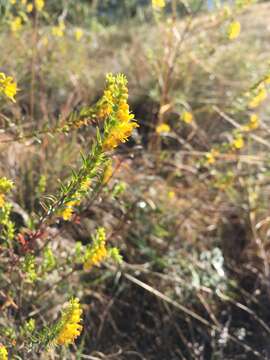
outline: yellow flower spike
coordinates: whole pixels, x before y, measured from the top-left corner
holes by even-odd
[[[182,112],[181,117],[182,121],[188,124],[190,124],[193,120],[193,116],[191,112],[185,110],[185,111]]]
[[[60,322],[61,325],[60,330],[55,340],[56,344],[61,345],[67,345],[74,342],[75,339],[80,335],[83,328],[81,324],[82,318],[81,320],[82,310],[79,301],[76,297],[75,299],[70,300],[68,307],[63,311]]]
[[[245,144],[244,141],[243,136],[240,134],[239,134],[233,139],[232,144],[232,146],[233,148],[238,150],[243,148]]]
[[[164,8],[166,4],[165,1],[166,0],[152,0],[152,7],[155,9],[159,9]]]
[[[6,348],[2,345],[0,345],[0,360],[8,360],[8,352]]]
[[[239,35],[241,31],[241,24],[237,21],[233,21],[233,22],[229,24],[228,31],[228,37],[231,41],[232,40],[236,39]]]
[[[75,37],[76,40],[79,41],[80,41],[84,34],[83,30],[80,28],[76,28],[74,33]]]
[[[156,132],[159,134],[169,133],[171,130],[170,126],[169,125],[165,123],[162,123],[156,127]]]
[[[67,221],[71,220],[74,211],[73,207],[79,203],[76,201],[70,201],[65,204],[65,208],[62,210],[61,210],[59,215],[63,218],[63,220]]]
[[[56,37],[63,37],[65,29],[65,25],[63,21],[60,21],[58,25],[59,26],[56,26],[52,27],[52,34]]]

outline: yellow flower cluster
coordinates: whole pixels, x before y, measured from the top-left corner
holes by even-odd
[[[254,97],[252,97],[248,105],[251,109],[257,108],[266,98],[267,96],[267,91],[264,82],[263,82],[259,84],[255,90],[255,93]]]
[[[210,165],[214,164],[215,163],[217,158],[220,153],[217,149],[211,149],[211,151],[206,154],[206,163]]]
[[[241,24],[237,21],[233,21],[233,22],[229,24],[228,31],[228,37],[230,40],[234,40],[235,39],[239,36],[241,29]]]
[[[171,129],[169,125],[165,123],[163,123],[159,124],[156,128],[156,132],[159,134],[168,133],[172,130]]]
[[[60,323],[60,330],[55,340],[58,345],[67,345],[73,342],[80,335],[83,328],[81,324],[82,318],[81,320],[82,310],[79,301],[77,298],[70,300],[68,307],[64,311],[61,318]]]
[[[22,26],[22,21],[21,17],[17,16],[13,18],[10,22],[10,29],[14,34],[21,30]]]
[[[0,345],[0,360],[8,360],[8,352],[6,348],[2,345]]]
[[[15,102],[15,100],[14,98],[17,92],[17,84],[15,83],[13,78],[9,76],[7,76],[3,73],[0,72],[0,94],[2,93],[14,102]]]
[[[80,28],[76,28],[74,33],[75,37],[76,40],[79,41],[80,41],[83,36],[84,33],[82,29]]]
[[[165,1],[166,0],[152,0],[152,4],[153,8],[157,9],[164,8],[166,4]]]
[[[103,141],[103,150],[106,151],[112,150],[122,143],[126,142],[130,136],[134,128],[138,127],[138,125],[134,120],[134,115],[130,113],[128,102],[127,104],[128,94],[127,81],[124,75],[120,75],[114,76],[110,73],[107,77],[107,86],[103,97],[98,105],[98,109],[97,116],[103,118],[108,118],[105,127],[105,133]]]
[[[181,117],[182,121],[188,124],[190,124],[193,120],[193,116],[191,112],[185,110],[185,111],[182,112]]]
[[[38,12],[41,12],[43,9],[45,5],[45,1],[43,0],[35,0],[35,7]]]
[[[73,207],[78,203],[75,201],[70,201],[65,204],[65,208],[60,212],[60,216],[64,219],[63,220],[67,221],[71,220],[73,213]]]
[[[13,186],[13,182],[4,177],[2,178],[0,178],[0,210],[5,204],[5,194],[11,190]]]
[[[249,132],[248,131],[256,130],[259,126],[260,121],[258,115],[256,114],[251,114],[250,117],[249,122],[245,125],[242,127],[243,131]]]
[[[84,269],[85,271],[89,270],[94,266],[96,266],[100,265],[102,261],[106,259],[108,255],[108,252],[106,246],[106,234],[104,228],[99,228],[96,236],[93,240],[93,245],[87,249],[86,255],[85,256]]]
[[[243,137],[242,135],[238,133],[238,135],[237,133],[232,141],[231,145],[233,149],[235,149],[239,150],[243,148],[245,144],[244,141]]]
[[[65,26],[64,21],[60,21],[58,25],[59,26],[56,26],[52,27],[52,35],[54,35],[56,37],[63,37],[65,29]]]

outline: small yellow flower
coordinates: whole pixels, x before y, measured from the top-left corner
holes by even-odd
[[[181,115],[181,118],[185,123],[190,124],[193,120],[193,116],[191,112],[187,111],[183,111]]]
[[[230,40],[234,40],[235,39],[239,36],[241,29],[241,24],[237,21],[233,21],[233,22],[229,24],[228,31],[228,37]]]
[[[38,12],[41,12],[43,9],[45,5],[45,1],[43,0],[35,0],[35,7]]]
[[[58,345],[67,345],[73,342],[80,334],[83,328],[81,324],[82,318],[81,320],[82,310],[79,301],[77,298],[70,300],[68,307],[64,311],[61,318],[60,323],[61,325],[59,333],[55,340]]]
[[[172,190],[168,192],[168,196],[169,200],[173,200],[175,197],[176,196],[174,190],[173,192]]]
[[[164,8],[166,4],[165,1],[166,0],[152,0],[152,4],[153,8],[157,9]]]
[[[75,39],[78,41],[80,41],[83,36],[84,33],[82,29],[80,28],[76,28],[75,31],[74,36],[75,34]]]
[[[215,163],[217,156],[221,153],[216,149],[211,149],[211,151],[206,154],[206,160],[207,164],[211,165]]]
[[[108,252],[106,246],[106,234],[104,228],[99,228],[95,237],[93,240],[93,243],[89,249],[88,247],[85,257],[85,261],[83,266],[85,271],[91,270],[90,269],[94,266],[99,266],[103,260],[104,261],[108,256]]]
[[[14,98],[17,92],[17,85],[14,81],[12,77],[7,77],[4,73],[0,73],[0,94],[1,92],[3,93],[10,99],[14,102],[15,102],[15,100]]]
[[[257,107],[265,100],[267,96],[267,92],[265,87],[264,84],[260,84],[257,89],[257,92],[255,96],[251,99],[248,105],[252,109]]]
[[[8,360],[8,352],[6,348],[2,345],[0,345],[0,360]]]
[[[58,25],[59,26],[56,26],[52,27],[52,34],[56,37],[63,37],[65,29],[65,25],[63,21],[60,21]]]
[[[22,19],[18,16],[14,18],[10,23],[10,28],[13,33],[17,33],[20,29],[21,31],[22,25]]]
[[[15,3],[16,5],[16,0],[9,0],[10,4],[14,5]]]
[[[233,139],[232,143],[232,147],[236,149],[242,149],[244,146],[245,145],[243,137],[241,134],[239,134]]]
[[[33,10],[33,5],[34,4],[30,3],[28,4],[27,4],[26,8],[26,12],[29,13],[31,13]]]
[[[165,123],[162,123],[156,127],[156,132],[159,134],[168,133],[172,130],[171,129],[169,125]]]
[[[254,130],[258,128],[259,126],[259,122],[260,122],[259,118],[257,114],[252,114],[251,113],[249,122],[247,126],[248,126],[249,130]]]
[[[65,204],[65,208],[60,212],[60,216],[64,219],[63,220],[67,221],[71,220],[73,213],[74,209],[72,208],[79,202],[75,201],[70,201]]]

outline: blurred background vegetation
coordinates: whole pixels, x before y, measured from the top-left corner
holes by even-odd
[[[67,133],[57,133],[53,129],[65,123],[71,113],[96,102],[102,94],[106,73],[124,73],[128,80],[130,106],[139,125],[129,142],[122,145],[112,154],[111,180],[102,186],[96,197],[77,210],[78,221],[57,220],[46,228],[46,236],[50,241],[50,252],[37,257],[36,264],[46,261],[52,264],[46,277],[29,281],[29,271],[15,265],[0,252],[0,342],[7,347],[12,359],[145,359],[149,360],[204,359],[270,359],[269,337],[270,333],[270,228],[269,213],[270,135],[269,110],[270,49],[269,2],[245,0],[232,1],[166,0],[166,6],[158,9],[148,0],[47,0],[41,12],[27,11],[22,1],[0,0],[0,71],[15,77],[19,89],[15,103],[0,101],[0,174],[13,180],[15,187],[9,199],[12,206],[11,217],[17,234],[28,234],[35,229],[43,210],[42,203],[59,188],[59,179],[64,180],[80,163],[80,152],[88,152],[95,135],[95,123]],[[27,347],[25,322],[34,319],[38,328],[57,317],[60,307],[72,294],[80,297],[84,312],[82,334],[71,347],[41,353]],[[109,244],[119,247],[124,262],[118,266],[108,261],[86,273],[72,260],[81,243],[87,245],[98,227],[105,227]],[[232,37],[232,26],[242,25],[236,37]],[[263,102],[259,98],[262,87],[267,93]],[[254,99],[259,103],[252,107]]]

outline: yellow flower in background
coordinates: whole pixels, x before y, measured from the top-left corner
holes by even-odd
[[[28,0],[21,0],[21,3],[24,7],[26,5],[27,1]]]
[[[241,134],[237,134],[239,135],[236,135],[232,142],[232,147],[239,150],[240,148],[241,150],[244,146],[245,145],[243,137]]]
[[[168,192],[168,198],[169,200],[173,200],[175,197],[176,196],[174,191],[172,190]]]
[[[267,91],[264,84],[260,84],[257,89],[256,94],[250,101],[248,105],[252,109],[257,107],[266,99],[267,95]]]
[[[234,40],[235,39],[239,36],[241,29],[241,24],[237,21],[233,21],[233,22],[229,24],[228,31],[228,37],[230,40]]]
[[[74,342],[75,339],[80,335],[83,328],[81,324],[82,318],[81,320],[82,310],[79,301],[76,297],[75,299],[70,300],[68,307],[63,312],[60,322],[60,330],[58,335],[54,341],[59,345],[67,345]]]
[[[216,149],[211,149],[211,151],[206,154],[206,160],[207,164],[211,165],[215,163],[217,156],[221,153]]]
[[[108,167],[107,165],[103,174],[102,184],[103,182],[103,184],[107,184],[108,182],[111,178],[113,174],[113,169],[112,164],[113,163],[109,162]]]
[[[31,13],[33,10],[33,5],[34,4],[30,3],[28,4],[27,4],[26,8],[26,12],[29,13]]]
[[[166,4],[165,1],[166,0],[152,0],[152,4],[153,8],[157,9],[164,8]]]
[[[171,129],[169,125],[165,123],[162,123],[156,127],[156,132],[159,134],[168,133],[172,130]]]
[[[16,5],[16,0],[9,0],[10,4],[14,5],[15,3]]]
[[[14,98],[18,90],[17,88],[17,84],[15,83],[13,78],[8,76],[8,78],[4,73],[0,73],[0,94],[2,93],[14,102],[15,102],[15,98]]]
[[[52,27],[52,34],[56,37],[63,37],[65,29],[65,25],[63,21],[60,21],[58,25],[59,26],[56,26]]]
[[[35,0],[35,7],[38,12],[42,11],[45,5],[45,1],[43,0]]]
[[[18,16],[14,18],[10,23],[10,28],[13,33],[15,33],[19,31],[22,27],[22,19]]]
[[[190,124],[193,120],[193,116],[191,112],[185,110],[185,111],[182,112],[181,117],[181,118],[185,123]]]
[[[248,126],[249,130],[254,130],[258,128],[259,126],[259,122],[260,122],[259,118],[257,114],[252,114],[251,113],[249,122],[247,126]]]
[[[0,345],[0,360],[8,360],[8,352],[6,348],[2,345]]]
[[[80,28],[76,28],[75,31],[75,39],[78,41],[80,41],[84,34],[83,30]]]

